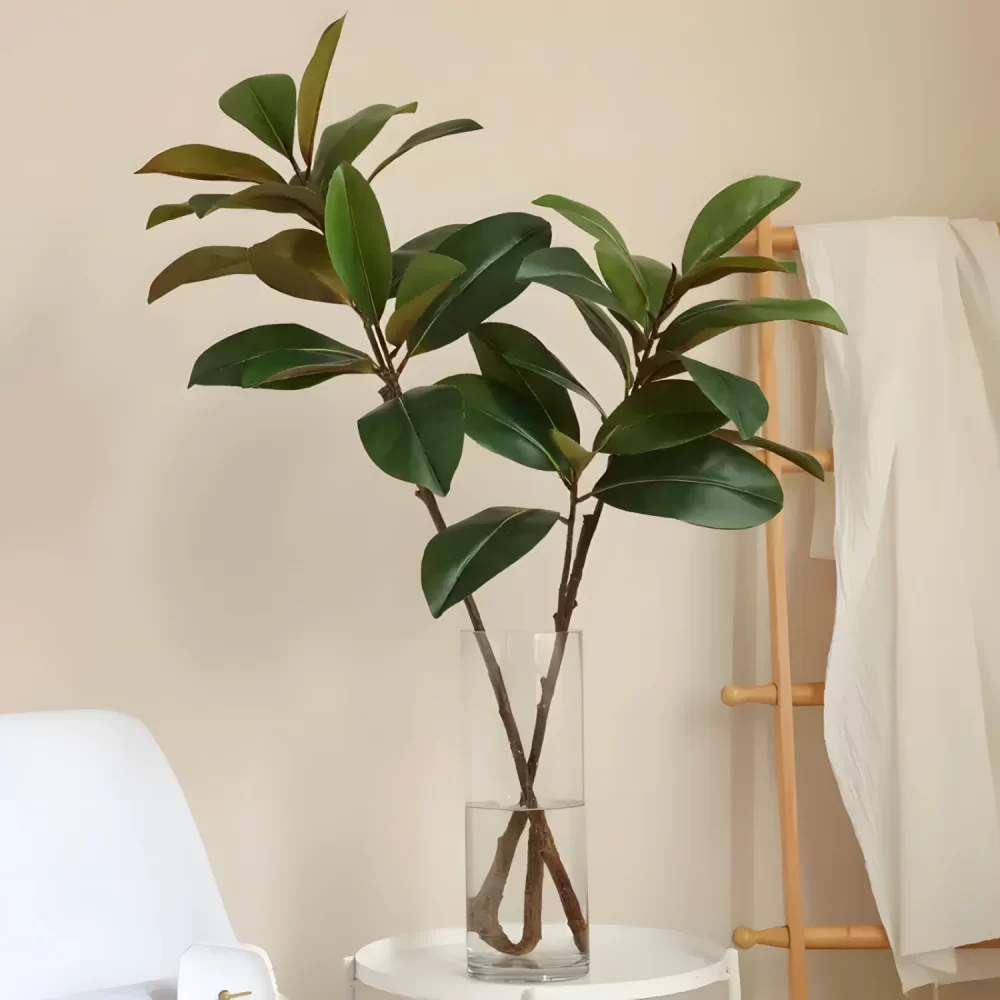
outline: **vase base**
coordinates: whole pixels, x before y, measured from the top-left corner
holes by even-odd
[[[589,971],[589,956],[578,953],[571,955],[547,955],[543,959],[519,958],[503,956],[487,956],[480,953],[468,954],[467,971],[469,976],[479,981],[502,983],[552,983],[578,979],[587,975]]]

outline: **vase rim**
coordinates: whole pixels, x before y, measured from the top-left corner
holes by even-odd
[[[581,636],[584,630],[576,628],[559,631],[552,629],[546,630],[524,629],[511,629],[503,628],[479,630],[468,628],[458,630],[461,635],[519,635],[552,636],[562,634],[577,636]]]

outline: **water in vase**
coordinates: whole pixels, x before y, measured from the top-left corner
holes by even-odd
[[[589,968],[585,804],[578,800],[547,800],[534,809],[497,802],[471,802],[466,805],[466,873],[470,894],[467,912],[468,972],[478,978],[502,981],[555,981],[583,976]]]

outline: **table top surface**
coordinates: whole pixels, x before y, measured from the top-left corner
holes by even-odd
[[[587,996],[604,1000],[639,1000],[687,991],[731,977],[736,954],[712,942],[675,931],[614,925],[595,925],[590,928],[591,964],[587,977],[558,983],[497,983],[471,979],[466,972],[466,931],[458,928],[431,931],[373,942],[360,950],[354,958],[354,978],[361,983],[397,995],[428,1000],[521,1000],[558,994],[561,1000]]]

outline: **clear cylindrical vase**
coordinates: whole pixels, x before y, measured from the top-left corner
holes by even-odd
[[[510,982],[560,981],[585,975],[589,968],[588,899],[583,754],[583,705],[582,640],[580,632],[465,632],[461,638],[465,723],[466,800],[467,969],[474,978]]]

